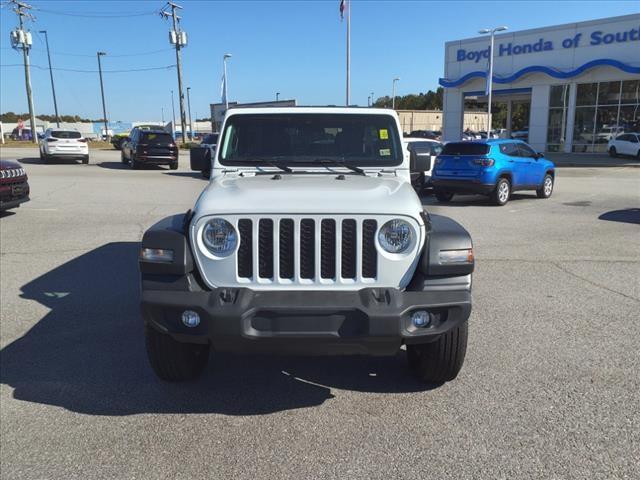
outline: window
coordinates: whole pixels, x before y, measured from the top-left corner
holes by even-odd
[[[288,165],[299,164],[306,165],[323,161],[346,162],[352,165],[381,166],[400,165],[403,160],[403,149],[394,118],[390,115],[315,113],[291,113],[285,114],[266,113],[262,114],[239,114],[230,116],[223,133],[219,158],[222,165],[239,165],[263,161],[277,161]]]
[[[445,144],[442,150],[441,155],[453,155],[457,156],[470,155],[485,155],[489,153],[489,146],[483,143],[465,142],[454,142]]]
[[[590,83],[588,84],[579,84],[577,87],[577,91],[576,106],[584,106],[595,105],[596,103],[598,84],[596,83]]]
[[[517,146],[519,152],[519,156],[527,158],[537,158],[537,153],[531,148],[527,145],[523,143],[518,143]]]
[[[80,133],[81,132],[73,131],[52,131],[51,133],[51,137],[61,139],[78,139],[82,137]]]
[[[518,156],[519,154],[518,149],[516,144],[512,142],[507,142],[509,143],[504,143],[500,144],[500,152],[506,155],[511,156]]]
[[[443,147],[442,144],[437,143],[432,143],[431,146],[431,154],[435,156],[440,155],[442,151]]]
[[[616,137],[616,140],[621,141],[631,141],[631,139],[632,135],[628,134],[624,134],[622,135],[618,135],[620,136]]]
[[[140,143],[152,145],[167,145],[173,143],[173,139],[170,134],[166,133],[158,132],[154,132],[144,131],[139,134],[140,138]]]
[[[629,137],[630,137],[628,141],[630,141],[632,143],[640,143],[640,137],[637,135],[629,135]]]
[[[547,137],[547,151],[560,151],[564,149],[566,134],[567,114],[568,110],[569,88],[568,84],[562,85],[552,85],[550,91],[550,102]]]

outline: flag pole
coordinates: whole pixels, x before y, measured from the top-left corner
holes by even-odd
[[[345,0],[347,12],[347,18],[346,41],[346,106],[350,106],[350,28],[351,6],[351,0]]]

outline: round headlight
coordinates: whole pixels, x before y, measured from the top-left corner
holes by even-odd
[[[390,253],[401,253],[408,249],[412,242],[415,234],[412,226],[406,221],[399,219],[394,219],[385,223],[381,228],[378,235],[378,239],[381,246],[384,250]]]
[[[203,243],[212,254],[219,256],[228,256],[235,250],[237,243],[237,234],[235,228],[227,221],[221,218],[215,218],[207,222],[203,230]]]

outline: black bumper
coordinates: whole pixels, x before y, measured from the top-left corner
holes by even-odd
[[[433,179],[432,177],[431,182],[432,186],[436,189],[454,193],[466,193],[489,194],[495,189],[495,184],[485,184],[468,180],[467,181],[461,180],[449,180]]]
[[[178,341],[196,343],[210,343],[217,351],[300,354],[357,354],[392,355],[404,344],[428,343],[447,331],[468,320],[471,309],[471,294],[469,289],[446,291],[405,291],[369,288],[351,292],[331,291],[256,291],[244,288],[201,291],[150,290],[143,287],[148,283],[143,280],[142,309],[144,320],[148,325],[170,335]],[[419,329],[412,325],[410,314],[416,310],[428,310],[431,315],[431,325]],[[197,327],[187,327],[180,321],[184,310],[193,310],[199,314],[201,321]]]
[[[30,200],[31,199],[27,196],[24,197],[10,200],[6,201],[0,201],[0,211],[2,211],[18,207],[20,206],[20,204],[24,203]]]

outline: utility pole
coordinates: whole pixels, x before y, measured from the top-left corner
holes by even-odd
[[[190,140],[193,141],[193,128],[191,112],[190,95],[190,91],[191,87],[187,87],[187,102],[188,108],[189,124]]]
[[[175,122],[176,124],[175,109],[174,96],[174,92],[175,91],[171,90],[172,110],[172,135],[175,140],[176,134],[176,127]]]
[[[374,107],[375,100],[374,99],[374,92],[371,92],[371,107]]]
[[[101,56],[105,56],[107,52],[101,52],[97,52],[97,57],[99,72],[100,84],[102,101],[103,113],[103,117],[105,132],[106,141],[109,142],[110,138],[108,126],[108,122],[106,110],[106,105],[105,101],[103,81],[101,63]]]
[[[187,39],[186,32],[181,31],[179,23],[180,19],[176,12],[178,9],[182,9],[182,7],[170,1],[169,0],[164,8],[171,8],[171,13],[163,9],[159,14],[164,18],[172,17],[173,29],[170,33],[170,42],[175,45],[176,53],[176,61],[178,80],[178,86],[179,102],[181,125],[182,130],[181,134],[183,143],[186,143],[186,118],[184,104],[184,98],[182,82],[181,48],[187,45]]]
[[[393,79],[392,88],[392,109],[396,110],[395,109],[395,105],[396,89],[396,82],[400,80],[400,78],[395,78]]]
[[[346,42],[346,106],[348,107],[350,104],[350,91],[351,79],[350,74],[351,52],[350,42],[351,12],[351,0],[346,0],[345,4],[347,11]]]
[[[11,0],[10,2],[14,7],[14,12],[18,15],[19,23],[19,29],[11,32],[11,41],[14,49],[22,49],[25,74],[25,83],[28,102],[32,142],[37,143],[37,137],[33,98],[31,84],[29,51],[31,47],[32,43],[31,33],[24,31],[23,17],[27,17],[33,21],[34,17],[26,11],[32,9],[33,7],[17,0]]]
[[[56,120],[56,124],[59,129],[60,126],[60,119],[59,117],[57,103],[53,76],[49,45],[48,38],[47,30],[43,30],[38,32],[44,34],[47,52],[50,77],[52,89],[54,108]]]

